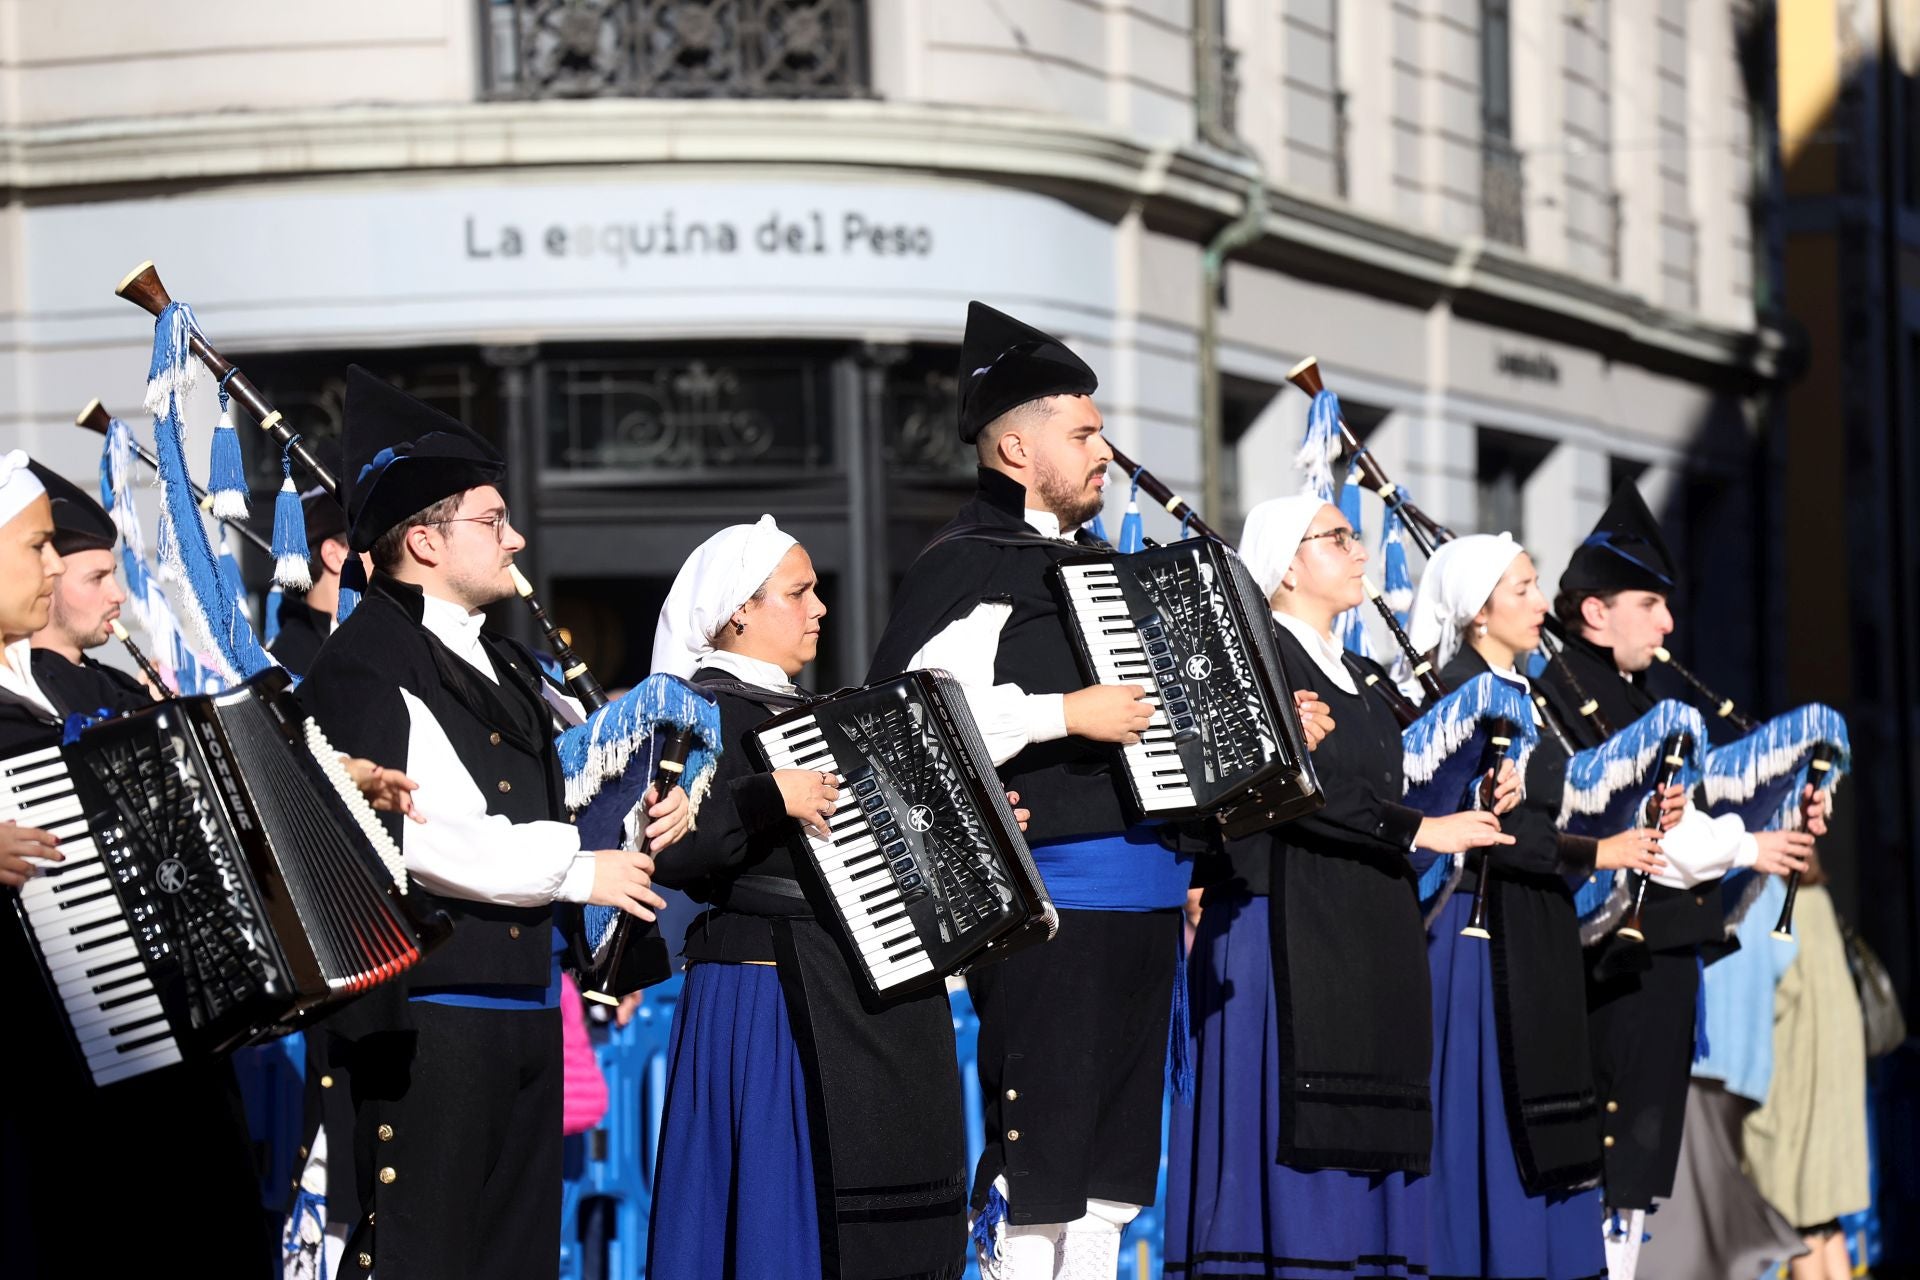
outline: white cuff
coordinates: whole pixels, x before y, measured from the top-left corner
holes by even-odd
[[[1025,705],[1028,743],[1040,743],[1057,740],[1067,736],[1064,706],[1064,694],[1030,694],[1025,696]]]
[[[1751,832],[1741,835],[1734,848],[1734,868],[1750,868],[1754,866],[1759,855],[1757,839]]]
[[[555,896],[555,900],[573,903],[587,903],[592,895],[596,862],[595,853],[583,850],[575,856]]]

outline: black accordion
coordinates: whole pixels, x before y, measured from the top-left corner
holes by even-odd
[[[309,1015],[401,973],[422,957],[424,928],[403,899],[404,875],[399,850],[315,724],[302,718],[283,672],[276,669],[227,694],[182,698],[88,728],[72,743],[0,759],[0,818],[53,831],[64,854],[14,894],[14,906],[75,1046],[97,1086],[220,1053],[290,1030]]]
[[[801,827],[794,847],[803,864],[813,869],[857,974],[873,998],[894,998],[1054,934],[1058,921],[959,685],[941,672],[915,671],[866,688],[846,690],[777,716],[756,728],[750,742],[762,768],[830,771],[841,776],[840,800],[825,839]]]
[[[1195,538],[1126,555],[1076,556],[1061,560],[1054,568],[1083,667],[1095,683],[1140,685],[1156,711],[1140,742],[1118,748],[1133,800],[1142,818],[1173,819],[1219,814],[1230,835],[1255,831],[1313,812],[1323,803],[1275,636],[1267,602],[1233,551],[1212,538]]]

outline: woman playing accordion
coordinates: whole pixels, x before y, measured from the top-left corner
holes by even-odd
[[[824,615],[812,562],[804,548],[765,516],[757,524],[729,526],[704,542],[682,566],[660,615],[653,668],[690,678],[719,704],[725,747],[696,831],[659,866],[658,880],[710,906],[686,931],[686,984],[675,1015],[647,1271],[651,1275],[812,1280],[816,1277],[959,1276],[964,1264],[966,1186],[962,1099],[948,1001],[938,982],[876,1009],[868,1003],[839,945],[804,893],[791,845],[799,827],[825,834],[840,797],[841,777],[829,770],[755,770],[751,745],[756,728],[775,714],[814,701],[792,681],[815,656]]]

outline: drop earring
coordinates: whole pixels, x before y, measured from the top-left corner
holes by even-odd
[[[744,634],[746,628],[743,622],[735,620],[731,624],[736,636]]]

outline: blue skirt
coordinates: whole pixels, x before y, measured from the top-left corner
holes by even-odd
[[[789,1025],[777,969],[761,964],[697,963],[690,966],[674,1018],[649,1240],[647,1276],[686,1280],[819,1280],[821,1253],[803,1067]]]
[[[1427,1179],[1411,1179],[1403,1173],[1372,1174],[1300,1169],[1277,1163],[1280,1065],[1267,897],[1209,901],[1188,964],[1197,1076],[1194,1103],[1174,1103],[1170,1133],[1165,1274],[1171,1277],[1233,1277],[1238,1280],[1334,1280],[1339,1277],[1423,1277],[1427,1261]]]
[[[1434,1005],[1434,1061],[1435,1137],[1432,1184],[1432,1276],[1494,1280],[1578,1280],[1605,1275],[1601,1198],[1597,1190],[1535,1196],[1524,1191],[1514,1153],[1501,1081],[1489,941],[1459,936],[1471,913],[1471,896],[1454,894],[1428,931]]]

